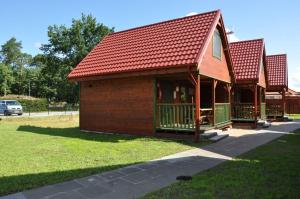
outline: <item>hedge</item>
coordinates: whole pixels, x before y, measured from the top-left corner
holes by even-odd
[[[43,112],[48,110],[48,103],[46,99],[31,100],[23,99],[14,99],[20,102],[23,108],[23,111],[26,112]]]

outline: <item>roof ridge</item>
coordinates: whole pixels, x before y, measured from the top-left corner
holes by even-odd
[[[267,55],[266,57],[280,56],[284,56],[282,55],[287,56],[287,53],[280,53],[282,54],[277,54]]]
[[[190,18],[198,16],[207,14],[212,13],[216,13],[220,11],[220,9],[216,9],[218,10],[203,12],[205,13],[200,13],[195,15],[180,17],[179,18],[171,19],[163,21],[157,22],[150,24],[140,26],[131,28],[124,30],[119,31],[111,33],[108,35],[106,36],[111,36],[117,34],[129,31],[143,28],[152,26],[156,25],[170,22],[179,20],[183,19]]]
[[[259,38],[257,39],[253,39],[238,41],[228,43],[230,44],[241,43],[248,42],[259,41],[263,41],[264,43],[264,38]]]

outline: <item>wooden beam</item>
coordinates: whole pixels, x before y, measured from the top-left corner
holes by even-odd
[[[213,119],[213,124],[211,125],[215,126],[215,121],[216,123],[215,116],[215,95],[216,97],[215,91],[217,84],[217,80],[213,79],[212,82],[212,107],[213,111],[212,109]]]
[[[228,103],[230,104],[229,113],[229,117],[231,122],[231,107],[232,109],[231,105],[232,107],[231,99],[232,95],[231,94],[231,88],[232,88],[230,84],[225,85],[227,86],[228,98]]]
[[[197,83],[195,87],[195,99],[196,107],[195,122],[196,126],[195,131],[195,142],[199,142],[200,125],[200,75],[198,72],[197,77]]]
[[[253,95],[254,99],[253,98],[254,102],[254,111],[253,116],[255,121],[254,124],[255,129],[257,126],[257,107],[258,109],[257,104],[257,84],[254,84],[253,89],[254,93],[253,91]]]
[[[284,116],[286,109],[285,110],[286,106],[285,108],[286,101],[285,97],[286,97],[285,93],[285,89],[283,89],[282,94],[282,116]]]

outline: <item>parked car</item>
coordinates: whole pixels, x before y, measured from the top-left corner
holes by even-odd
[[[23,108],[19,102],[15,100],[0,100],[0,114],[9,115],[15,114],[20,115],[24,114],[23,113]]]

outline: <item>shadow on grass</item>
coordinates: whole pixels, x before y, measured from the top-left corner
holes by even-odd
[[[194,143],[192,139],[190,140],[184,140],[168,138],[151,137],[151,136],[147,137],[143,136],[122,134],[108,134],[102,133],[86,132],[80,131],[79,127],[63,128],[42,127],[27,125],[22,125],[17,128],[17,131],[33,133],[43,135],[54,136],[79,139],[91,141],[106,142],[117,143],[121,141],[129,141],[137,139],[144,139],[159,140],[165,142],[175,142],[187,145],[196,147],[205,145],[209,143],[211,143],[207,141],[203,141],[199,143]]]

